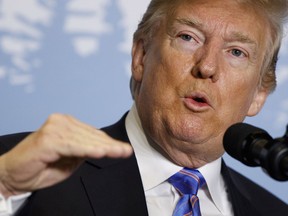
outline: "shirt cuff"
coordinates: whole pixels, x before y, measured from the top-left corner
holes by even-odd
[[[31,194],[30,192],[28,193],[18,195],[10,196],[7,200],[1,193],[0,196],[0,216],[10,216],[14,214],[22,205]]]

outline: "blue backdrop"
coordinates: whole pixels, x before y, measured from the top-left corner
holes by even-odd
[[[67,0],[63,1],[51,0],[0,0],[0,97],[1,101],[0,112],[0,134],[35,130],[44,122],[48,115],[55,112],[71,114],[81,120],[96,127],[101,127],[116,121],[131,107],[132,101],[129,90],[130,64],[130,51],[133,32],[150,0]],[[288,73],[288,37],[285,37],[281,51],[280,60],[277,70],[278,78],[278,88],[269,98],[261,114],[245,121],[267,130],[274,137],[283,136],[288,120],[288,97],[287,93]],[[288,203],[288,183],[274,181],[259,168],[253,168],[247,167],[225,155],[228,164],[251,178]]]

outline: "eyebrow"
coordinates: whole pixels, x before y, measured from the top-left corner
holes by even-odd
[[[188,18],[190,19],[184,18],[176,18],[176,22],[182,24],[187,25],[193,27],[197,27],[195,28],[201,29],[203,25],[198,21],[195,19]]]
[[[179,24],[189,26],[200,30],[200,32],[203,26],[204,25],[200,23],[200,22],[195,19],[187,18],[175,18],[173,21],[172,20],[168,26],[168,32],[172,34],[173,35],[174,30],[175,32],[175,24]]]

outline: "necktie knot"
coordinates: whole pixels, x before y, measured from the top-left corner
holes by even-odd
[[[174,211],[174,212],[173,216],[184,215],[192,215],[192,214],[196,216],[201,215],[200,210],[199,201],[197,195],[198,189],[204,185],[206,183],[204,178],[201,173],[197,170],[188,168],[184,168],[172,176],[168,179],[168,182],[173,185],[176,190],[178,191],[181,196],[181,197]]]
[[[171,184],[182,194],[184,194],[197,195],[198,189],[204,185],[206,183],[204,178],[201,173],[197,170],[188,168],[184,168],[169,178],[168,181]]]

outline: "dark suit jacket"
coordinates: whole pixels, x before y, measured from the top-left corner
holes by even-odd
[[[63,182],[51,187],[34,192],[17,214],[17,216],[109,216],[113,215],[122,216],[146,216],[148,215],[142,183],[135,155],[127,159],[106,159],[96,160],[92,159],[86,160],[72,176]],[[229,193],[235,216],[284,216],[288,215],[288,206],[275,197],[246,178],[226,166],[223,161],[222,173],[228,188]],[[129,142],[125,127],[125,115],[118,123],[108,127],[102,129],[111,136],[117,139]],[[21,134],[8,135],[0,137],[0,154],[4,153],[13,147],[27,135],[26,132]]]

